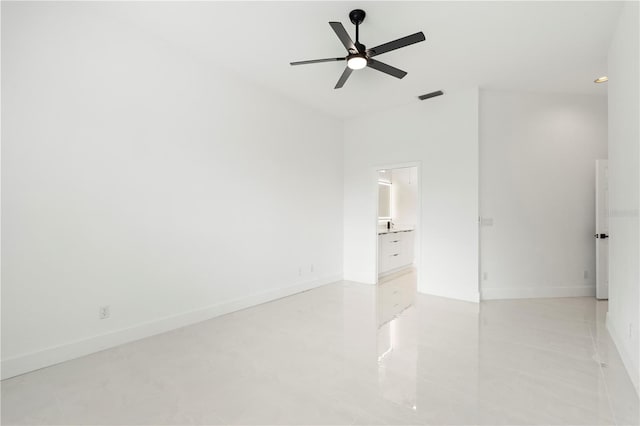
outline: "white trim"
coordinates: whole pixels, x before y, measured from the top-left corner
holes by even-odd
[[[612,339],[633,385],[637,395],[640,400],[640,373],[634,368],[631,357],[623,344],[624,338],[617,331],[610,320],[609,314],[607,311],[606,320],[606,327]]]
[[[508,299],[544,298],[571,297],[582,297],[595,296],[595,286],[581,286],[559,287],[512,287],[508,288],[490,287],[483,287],[481,290],[481,300]]]
[[[404,265],[387,271],[378,275],[378,282],[380,283],[383,278],[384,278],[386,282],[386,279],[390,278],[391,275],[398,276],[403,275],[409,272],[414,268],[415,268],[415,263],[411,263],[411,264]]]
[[[434,291],[428,289],[424,291],[417,290],[419,293],[451,299],[475,303],[479,306],[480,298],[480,293],[473,291],[455,291],[447,290],[446,292],[442,292]],[[455,288],[452,285],[451,288]]]
[[[296,284],[292,286],[265,292],[229,301],[183,313],[135,325],[130,327],[48,348],[38,351],[2,360],[1,365],[1,378],[5,379],[83,356],[130,342],[186,326],[257,305],[305,291],[334,282],[343,280],[341,275],[333,275]]]

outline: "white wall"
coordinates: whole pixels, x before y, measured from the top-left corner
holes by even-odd
[[[418,196],[417,167],[406,167],[408,168],[391,169],[392,180],[391,193],[391,207],[392,219],[395,225],[414,227],[417,225],[418,204],[417,206]]]
[[[195,59],[125,25],[105,18],[104,4],[74,2],[61,4],[6,3],[2,5],[2,372],[5,377],[342,278],[342,123],[240,81],[219,69],[205,68]],[[111,305],[111,319],[98,320],[100,305]]]
[[[639,193],[640,189],[640,137],[639,122],[640,118],[639,51],[639,6],[637,2],[628,2],[623,11],[609,50],[608,62],[609,146],[609,229],[610,233],[609,298],[608,327],[637,391],[640,383],[639,345],[640,259]]]
[[[582,296],[595,295],[595,159],[607,158],[607,101],[605,96],[553,94],[481,90],[480,95],[480,210],[482,218],[481,237],[481,286],[483,299],[502,298]]]
[[[418,288],[420,292],[473,301],[478,301],[478,229],[477,225],[478,207],[478,89],[449,92],[444,96],[426,101],[415,100],[405,106],[388,111],[348,120],[345,125],[344,188],[344,279],[368,283],[376,283],[376,213],[377,169],[401,163],[420,162],[421,196],[421,215],[419,227],[421,242],[421,257],[417,259],[419,276]]]

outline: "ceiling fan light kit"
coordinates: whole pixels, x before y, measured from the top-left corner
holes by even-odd
[[[336,85],[335,89],[343,87],[353,70],[357,70],[368,67],[400,79],[406,76],[407,72],[378,61],[372,58],[375,56],[420,42],[425,40],[424,34],[420,32],[368,49],[359,41],[359,25],[364,21],[366,14],[364,10],[358,9],[354,9],[349,14],[350,21],[355,25],[355,32],[356,38],[355,42],[351,39],[341,22],[328,22],[348,52],[347,56],[343,57],[332,58],[291,62],[291,66],[325,62],[346,61],[347,65]]]
[[[355,55],[351,55],[347,60],[347,66],[353,70],[358,70],[366,67],[367,65],[367,58],[362,55],[357,54]]]

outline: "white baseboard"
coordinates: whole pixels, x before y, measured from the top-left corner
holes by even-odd
[[[614,343],[632,383],[636,391],[637,396],[640,398],[640,372],[636,370],[631,361],[631,357],[623,344],[623,336],[618,333],[610,319],[608,312],[606,318],[606,327]]]
[[[411,272],[414,267],[413,264],[410,264],[395,268],[385,272],[378,275],[378,284],[382,281],[387,281],[410,272]]]
[[[468,302],[479,303],[480,299],[479,292],[475,291],[459,291],[448,289],[446,291],[442,291],[442,289],[435,289],[431,288],[423,289],[418,285],[418,293],[430,295],[440,297]]]
[[[510,299],[543,298],[578,297],[582,297],[595,296],[596,292],[595,286],[573,286],[569,287],[534,287],[490,288],[481,288],[481,300]]]
[[[130,327],[48,348],[34,352],[2,360],[1,365],[1,378],[5,379],[83,356],[130,342],[203,321],[243,309],[312,289],[323,285],[342,280],[342,276],[334,275],[324,277],[301,283],[288,287],[269,291],[187,312],[135,325]]]

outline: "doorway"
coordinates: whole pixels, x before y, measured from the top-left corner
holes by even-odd
[[[376,221],[377,255],[377,283],[380,284],[406,274],[413,274],[417,283],[420,241],[419,237],[420,199],[419,170],[418,165],[401,165],[393,167],[377,168],[376,177],[378,206]]]

